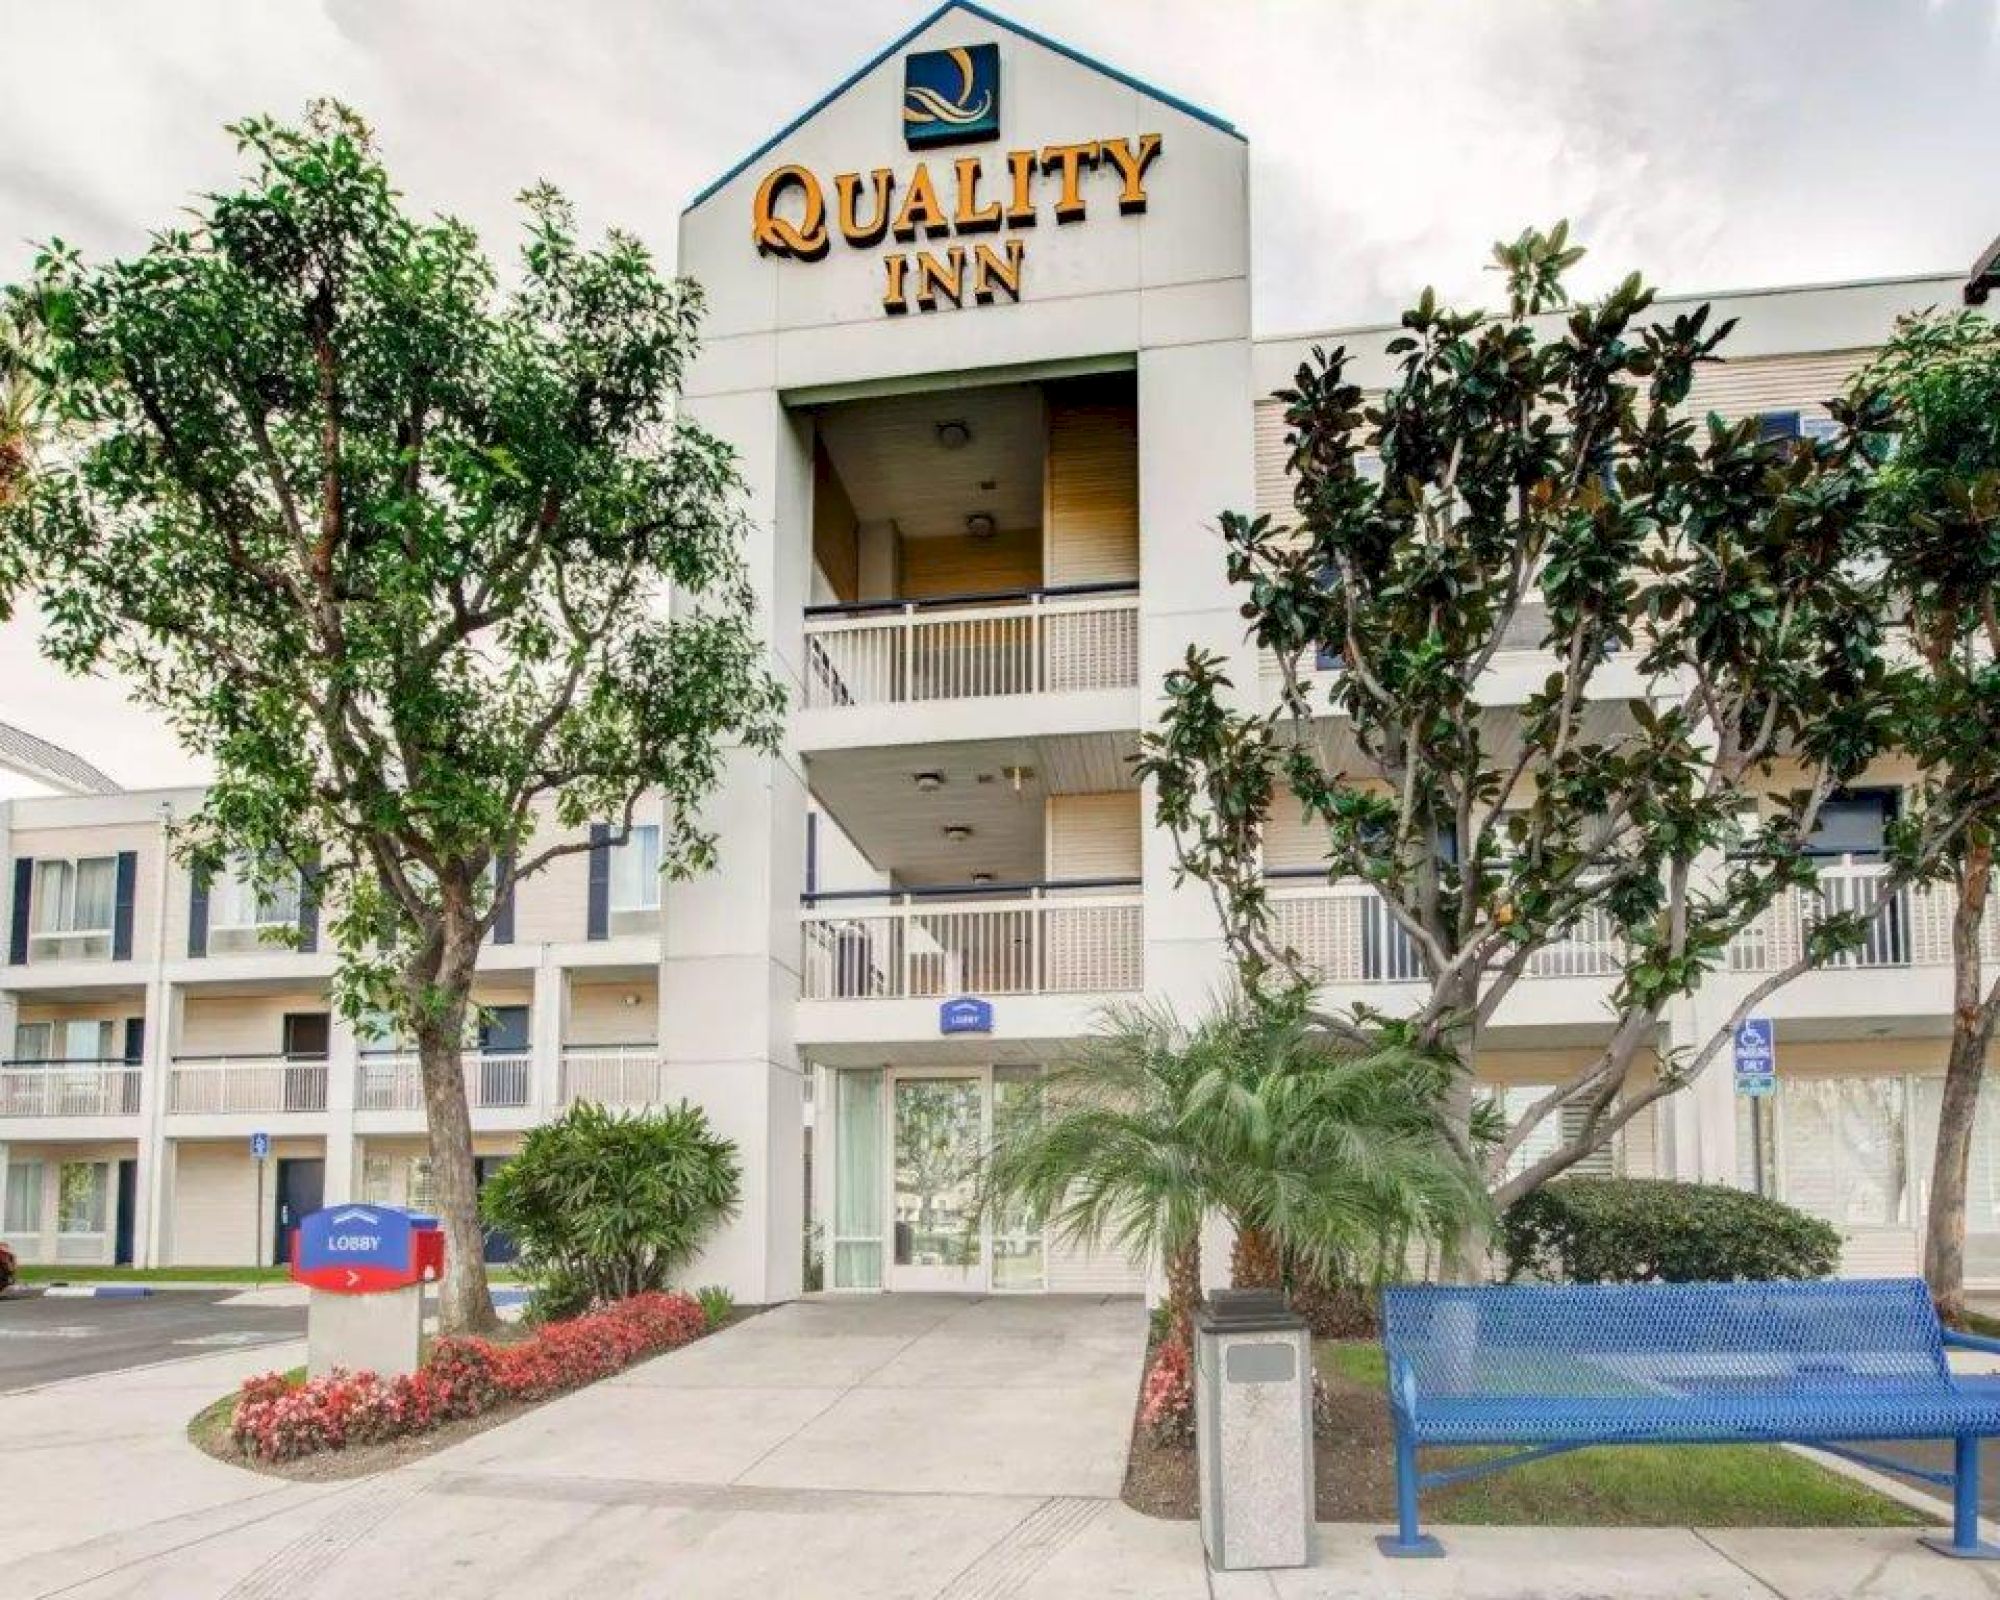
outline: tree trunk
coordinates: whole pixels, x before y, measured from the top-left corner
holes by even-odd
[[[445,1273],[439,1292],[440,1331],[457,1334],[484,1334],[498,1328],[483,1257],[484,1239],[478,1212],[476,1175],[463,1062],[464,1030],[477,945],[449,915],[429,981],[417,970],[406,975],[412,990],[425,1103],[433,1197],[445,1237]]]
[[[1201,1245],[1198,1237],[1168,1249],[1165,1262],[1167,1319],[1170,1338],[1177,1338],[1193,1349],[1193,1318],[1201,1298]]]
[[[1470,1152],[1476,1162],[1479,1154],[1473,1149],[1472,1132],[1477,1056],[1477,1032],[1462,1020],[1442,1033],[1440,1043],[1456,1060],[1459,1066],[1446,1093],[1443,1114],[1446,1134],[1457,1148]],[[1459,1234],[1442,1240],[1441,1276],[1446,1282],[1476,1284],[1487,1279],[1488,1229],[1475,1223]],[[1461,979],[1452,1000],[1453,1016],[1469,1017],[1479,998],[1477,981]]]
[[[1994,1013],[1984,1000],[1980,938],[1992,865],[1991,847],[1979,846],[1970,850],[1962,869],[1953,923],[1954,981],[1953,1029],[1940,1108],[1926,1227],[1924,1274],[1941,1318],[1954,1326],[1963,1321],[1965,1206],[1971,1145],[1981,1086],[1994,1027]]]
[[[1239,1289],[1283,1289],[1283,1260],[1277,1242],[1267,1230],[1239,1225],[1232,1249],[1231,1264],[1232,1286]]]

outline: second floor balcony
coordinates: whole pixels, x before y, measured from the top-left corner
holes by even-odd
[[[813,1000],[946,998],[965,993],[988,995],[1120,993],[1139,989],[1143,981],[1143,901],[1137,879],[1095,879],[1057,882],[818,896],[802,912],[802,999]]]
[[[32,1060],[10,1059],[0,1063],[0,1118],[83,1118],[136,1116],[141,1109],[142,1071],[138,1064],[121,1059]]]
[[[806,612],[804,709],[816,711],[1135,688],[1138,680],[1138,587],[1129,583],[1092,583],[923,599],[809,607]]]
[[[473,1109],[524,1109],[532,1103],[534,1082],[533,1055],[526,1051],[467,1051],[462,1060],[468,1106]],[[357,1063],[355,1105],[357,1112],[423,1112],[424,1102],[421,1062],[414,1052],[377,1053],[364,1053]]]
[[[171,1069],[167,1111],[174,1115],[290,1114],[321,1113],[328,1108],[329,1065],[325,1056],[271,1055],[237,1056],[175,1056]]]

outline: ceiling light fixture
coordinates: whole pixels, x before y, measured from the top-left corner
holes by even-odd
[[[970,874],[970,882],[975,885],[991,885],[995,880],[995,875],[990,871],[975,871]]]
[[[968,825],[960,823],[946,824],[942,829],[943,836],[952,843],[962,843],[970,839],[973,835],[974,830]]]
[[[923,793],[932,793],[942,787],[946,781],[943,773],[933,770],[927,770],[913,774],[913,781],[918,790]]]
[[[975,540],[983,540],[993,538],[997,531],[997,522],[992,514],[984,511],[968,514],[965,519],[965,527],[967,536]]]
[[[935,433],[938,444],[946,450],[958,450],[967,445],[972,437],[970,427],[963,419],[953,419],[935,423]]]

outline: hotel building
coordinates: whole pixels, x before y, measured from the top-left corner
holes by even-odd
[[[1226,656],[1238,684],[1260,681],[1213,529],[1224,507],[1290,513],[1277,389],[1314,344],[1347,344],[1367,385],[1387,382],[1386,327],[1252,337],[1248,145],[1230,123],[969,4],[948,4],[692,201],[681,219],[680,265],[707,290],[706,343],[686,403],[739,452],[750,495],[759,622],[793,702],[784,751],[736,757],[713,807],[721,864],[695,882],[659,884],[656,833],[568,858],[526,885],[483,954],[465,1077],[482,1164],[504,1161],[526,1129],[578,1098],[631,1106],[692,1097],[742,1149],[746,1203],[699,1270],[751,1302],[797,1294],[808,1235],[828,1289],[1136,1289],[1144,1273],[1115,1253],[1060,1248],[1025,1217],[966,1232],[965,1157],[1105,1004],[1148,997],[1192,1011],[1227,981],[1214,910],[1200,886],[1181,886],[1129,765],[1168,670],[1193,643]],[[414,1059],[341,1023],[310,899],[221,880],[199,889],[170,857],[165,829],[197,792],[70,794],[12,802],[0,815],[9,944],[0,977],[0,1233],[30,1262],[236,1264],[272,1258],[286,1219],[327,1199],[425,1203],[427,1167]],[[1949,906],[1925,889],[1904,895],[1862,951],[1775,996],[1779,1090],[1754,1116],[1723,1065],[1638,1117],[1594,1167],[1762,1186],[1838,1224],[1853,1272],[1915,1268],[1949,1013]],[[1960,298],[1964,275],[1705,295],[1741,325],[1691,406],[1807,436],[1826,424],[1823,405],[1905,311]],[[1307,832],[1281,826],[1268,844],[1277,916],[1324,976],[1326,1002],[1394,1009],[1413,993],[1414,961],[1369,891],[1324,879]],[[1587,927],[1542,954],[1488,1033],[1481,1068],[1504,1095],[1557,1081],[1604,1038],[1616,953]],[[1662,1049],[1698,1042],[1800,938],[1801,904],[1787,901],[1735,944],[1725,969],[1670,1014]],[[1828,815],[1820,841],[1827,892],[1846,895],[1880,872],[1881,831],[1910,772],[1887,762]],[[1989,1107],[1975,1148],[1969,1262],[1974,1279],[2000,1283],[2000,1109]],[[1498,681],[1538,683],[1543,670],[1529,629]]]

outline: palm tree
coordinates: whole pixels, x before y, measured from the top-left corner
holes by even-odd
[[[998,1135],[984,1165],[983,1198],[989,1210],[1012,1204],[1044,1217],[1059,1240],[1110,1244],[1164,1264],[1170,1325],[1185,1338],[1201,1291],[1198,1247],[1203,1217],[1218,1212],[1236,1227],[1242,1280],[1276,1283],[1283,1253],[1325,1276],[1387,1270],[1415,1237],[1432,1237],[1462,1227],[1484,1203],[1481,1184],[1438,1134],[1437,1114],[1449,1071],[1390,1042],[1361,1053],[1311,1029],[1303,1006],[1292,1000],[1253,1002],[1238,993],[1189,1028],[1164,1007],[1122,1007],[1044,1083],[1043,1112]]]

